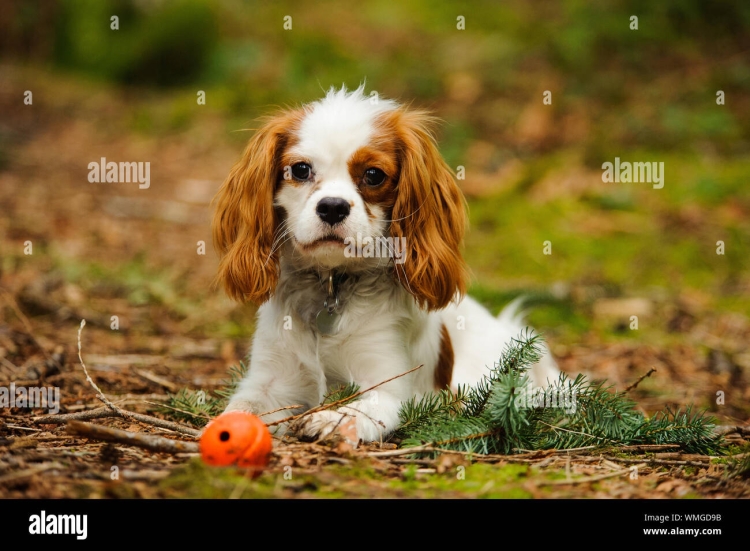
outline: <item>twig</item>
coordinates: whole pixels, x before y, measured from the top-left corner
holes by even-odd
[[[552,425],[540,420],[539,422],[553,429],[554,429],[581,435],[600,440],[607,440],[602,437],[598,437],[582,432],[563,428],[558,426]]]
[[[184,410],[170,406],[166,404],[161,404],[144,400],[143,399],[143,403],[154,405],[165,408],[182,413],[188,415],[192,417],[197,417],[209,420],[211,419],[209,415],[201,413],[195,413]]]
[[[704,468],[709,466],[711,462],[687,461],[671,460],[651,458],[629,459],[605,456],[604,458],[611,461],[628,464],[637,463],[641,463],[676,466],[691,466],[702,467]]]
[[[482,438],[486,436],[493,436],[499,432],[498,428],[494,430],[488,431],[482,433],[472,434],[467,436],[454,438],[440,441],[432,443],[436,446],[455,443],[456,442],[462,442],[475,439]]]
[[[120,476],[124,479],[130,481],[142,480],[147,481],[158,481],[170,475],[170,470],[138,470],[122,469],[120,472]],[[103,479],[109,479],[109,474],[105,473]]]
[[[0,477],[0,484],[35,475],[41,472],[57,468],[62,468],[63,466],[59,463],[54,462],[40,465],[20,471],[14,472]]]
[[[50,415],[35,417],[31,419],[32,423],[39,424],[60,424],[65,423],[71,420],[87,420],[119,416],[106,407],[100,407],[98,408],[79,412],[64,414]]]
[[[70,434],[96,440],[110,441],[140,447],[154,452],[171,453],[198,452],[200,446],[196,443],[169,439],[164,437],[126,431],[78,421],[72,420],[67,423],[66,431]]]
[[[33,431],[40,432],[41,432],[41,429],[37,429],[25,427],[13,424],[5,424],[4,426],[8,428],[19,430]]]
[[[391,381],[409,374],[424,366],[422,364],[417,367],[383,381],[364,390],[358,392],[346,398],[318,406],[300,414],[287,417],[267,424],[268,427],[273,426],[287,422],[296,420],[314,413],[325,410],[350,401],[366,393]]]
[[[652,374],[657,371],[655,368],[651,368],[647,373],[642,376],[633,383],[626,388],[624,392],[626,393],[635,388],[639,385],[641,381],[648,377]]]
[[[296,409],[304,407],[304,405],[298,404],[297,405],[293,405],[281,407],[276,409],[261,413],[256,416],[260,417],[281,411],[292,409]]]
[[[418,453],[435,452],[450,454],[469,456],[478,460],[485,459],[496,459],[500,460],[505,459],[512,460],[515,456],[509,456],[490,454],[484,454],[459,450],[452,450],[434,447],[434,443],[430,443],[419,446],[376,452],[369,452],[365,454],[370,457],[382,458],[393,457]]]
[[[596,449],[599,446],[593,445],[581,447],[573,448],[563,448],[551,450],[555,453],[560,454],[574,452]]]
[[[487,454],[467,451],[446,449],[435,447],[433,442],[419,446],[376,452],[369,452],[365,454],[370,457],[385,458],[420,453],[434,452],[467,456],[477,461],[493,462],[502,461],[527,463],[536,461],[536,457],[570,450],[544,450],[532,451],[531,454],[517,455]],[[588,447],[576,449],[588,449]],[[527,457],[530,455],[535,457],[533,458]]]
[[[110,410],[106,407],[101,407],[97,409],[67,414],[52,415],[33,418],[32,422],[36,424],[62,424],[71,421],[77,421],[116,417],[121,417],[118,413]],[[201,436],[201,431],[193,428],[188,427],[169,421],[146,415],[128,411],[127,413],[133,420],[151,426],[171,430],[197,438]]]
[[[120,417],[149,426],[154,426],[183,433],[195,437],[199,437],[201,433],[194,429],[190,429],[177,424],[146,415],[138,414],[121,409],[106,398],[104,394],[91,378],[82,359],[81,346],[81,336],[83,328],[85,325],[85,319],[82,319],[78,332],[78,355],[80,363],[86,375],[87,380],[98,393],[98,398],[108,406],[111,411]]]
[[[84,371],[87,380],[92,387],[97,391],[99,399],[103,402],[113,411],[117,413],[122,417],[132,420],[133,418],[128,414],[124,413],[121,409],[106,398],[106,397],[90,376],[84,363],[82,357],[81,348],[81,336],[83,328],[85,325],[85,319],[82,319],[78,332],[78,355],[80,363]]]
[[[727,435],[735,433],[746,436],[750,436],[750,427],[737,426],[733,425],[719,425],[714,428],[714,433],[717,435]]]
[[[433,448],[430,444],[420,446],[390,450],[375,452],[368,452],[366,455],[370,457],[382,458],[393,457],[425,452],[442,451],[437,448]]]
[[[620,451],[627,452],[643,452],[648,453],[652,452],[663,451],[672,449],[681,448],[680,444],[642,444],[638,445],[627,445],[616,448]]]
[[[599,481],[602,480],[619,476],[629,473],[631,469],[625,469],[601,475],[591,477],[567,480],[553,480],[536,482],[536,485],[542,486],[543,485],[564,485],[581,484]]]
[[[163,387],[172,392],[177,392],[177,385],[157,375],[152,372],[145,370],[141,370],[134,367],[133,370],[136,374],[142,377]]]

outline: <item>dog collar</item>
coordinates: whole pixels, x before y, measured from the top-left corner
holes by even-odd
[[[315,321],[315,326],[322,336],[330,336],[338,334],[341,315],[339,312],[340,305],[339,294],[340,285],[349,278],[348,273],[331,270],[325,280],[320,282],[326,286],[326,298],[324,301],[322,309],[318,311]]]

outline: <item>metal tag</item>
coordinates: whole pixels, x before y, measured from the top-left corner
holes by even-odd
[[[323,335],[328,335],[328,336],[337,334],[339,330],[339,323],[341,315],[335,312],[329,312],[327,308],[323,308],[318,313],[316,317],[316,326],[319,332]]]

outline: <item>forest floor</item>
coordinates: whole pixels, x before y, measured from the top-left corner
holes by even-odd
[[[168,420],[162,405],[183,387],[212,393],[225,385],[229,368],[245,357],[254,325],[254,308],[232,304],[212,283],[218,259],[211,246],[209,201],[238,154],[238,147],[221,138],[225,122],[218,116],[206,116],[193,126],[163,134],[133,130],[143,113],[124,96],[96,88],[81,102],[81,89],[75,84],[8,67],[0,101],[6,119],[1,137],[0,198],[2,205],[0,284],[0,387],[57,387],[60,393],[59,414],[80,413],[102,406],[78,359],[78,331],[83,318],[82,357],[94,382],[112,402],[127,410]],[[529,319],[548,336],[551,349],[563,371],[609,382],[620,392],[653,368],[657,370],[629,393],[646,414],[693,405],[727,427],[725,455],[713,457],[682,453],[679,448],[613,448],[527,452],[499,457],[446,453],[429,460],[399,454],[397,441],[354,447],[335,442],[308,443],[276,439],[269,467],[254,481],[238,469],[205,467],[196,452],[163,453],[71,435],[64,424],[45,422],[46,408],[0,407],[0,496],[17,498],[108,497],[376,497],[625,498],[750,497],[746,455],[750,450],[750,319],[746,313],[747,279],[741,280],[718,302],[688,283],[666,292],[645,287],[613,291],[596,278],[573,277],[563,286],[513,282],[511,291],[494,291],[504,272],[482,253],[480,239],[495,239],[481,217],[488,200],[470,196],[470,207],[480,214],[466,254],[485,284],[471,291],[495,309],[517,290],[549,290]],[[96,184],[88,182],[88,164],[105,156],[111,160],[152,159],[151,188],[143,191],[135,184]],[[690,206],[658,211],[665,223],[643,231],[693,231],[697,226],[721,223]],[[194,442],[193,435],[111,416],[88,421],[103,426]],[[548,220],[557,209],[554,199],[545,199],[543,181],[534,189],[516,192],[515,208],[550,208]],[[39,106],[25,111],[12,107],[31,78]],[[591,217],[581,233],[603,232],[604,218]],[[633,338],[628,314],[638,312],[643,338]],[[744,216],[728,208],[719,213],[732,224]],[[726,306],[733,292],[744,298],[735,310]],[[636,241],[639,230],[625,230]]]

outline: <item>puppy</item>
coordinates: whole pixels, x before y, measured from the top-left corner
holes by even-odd
[[[361,87],[353,91],[331,89],[322,100],[271,116],[251,139],[241,159],[236,163],[214,200],[213,238],[221,257],[217,276],[231,298],[260,304],[247,373],[226,408],[259,414],[294,404],[303,408],[270,413],[262,417],[267,423],[316,406],[332,386],[354,382],[363,390],[422,365],[420,369],[369,391],[345,408],[315,412],[294,427],[300,437],[324,438],[349,417],[356,419],[357,436],[364,441],[380,440],[398,427],[401,403],[437,389],[477,384],[500,357],[507,343],[525,328],[513,305],[495,317],[466,294],[468,273],[460,250],[466,225],[466,203],[432,136],[433,118],[423,111],[411,109],[390,100],[366,97]],[[533,384],[539,387],[559,376],[557,367],[547,351],[530,372]]]

